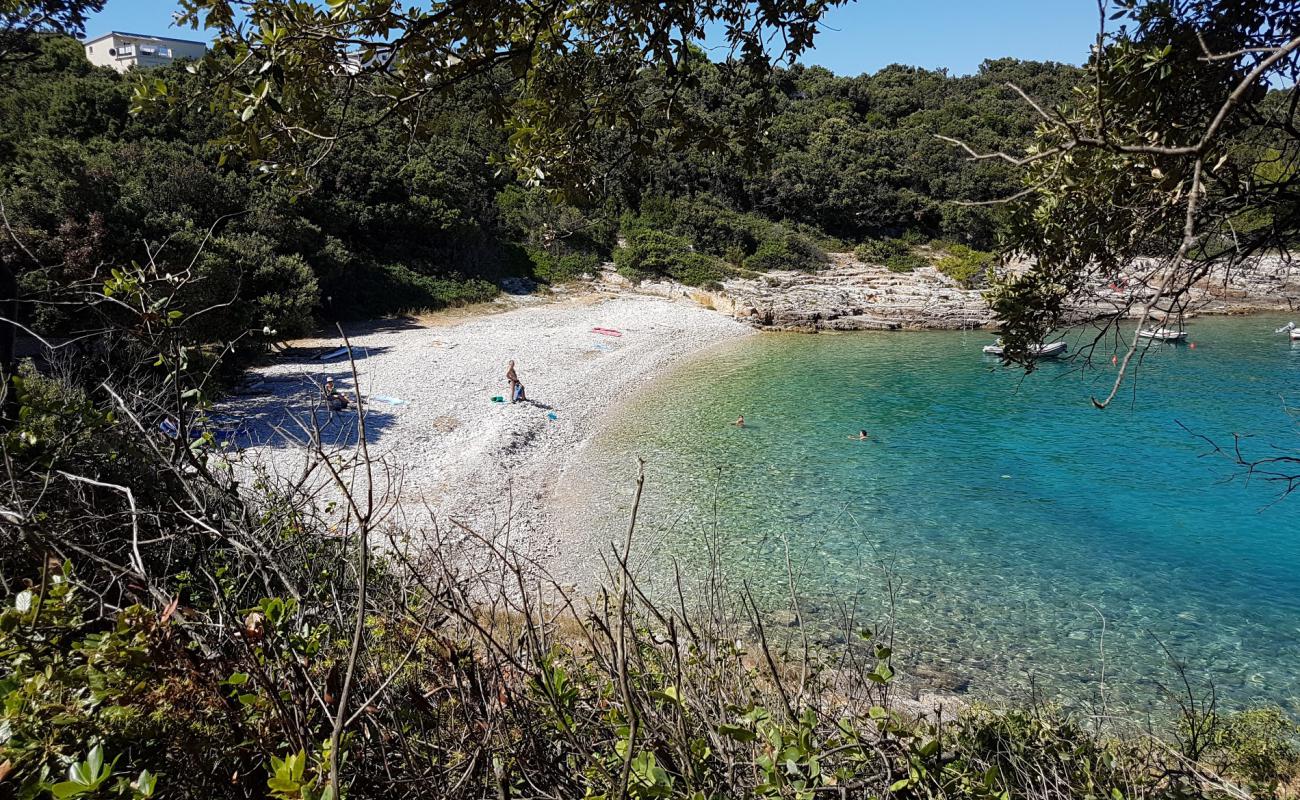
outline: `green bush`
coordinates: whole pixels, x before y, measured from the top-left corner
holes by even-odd
[[[624,214],[621,223],[624,237],[643,231],[666,232],[687,242],[698,252],[725,260],[729,264],[755,270],[812,270],[827,262],[826,249],[840,247],[841,243],[806,225],[777,222],[754,213],[736,211],[717,198],[706,196],[671,199],[657,196],[644,200],[639,212]]]
[[[910,272],[919,267],[927,266],[929,262],[914,249],[913,245],[902,239],[877,239],[864,242],[854,249],[855,258],[864,263],[883,265],[892,272],[903,273]]]
[[[727,272],[717,258],[699,252],[689,252],[682,257],[680,266],[673,277],[680,282],[692,286],[701,286],[705,284],[716,284],[727,277]]]
[[[696,285],[725,278],[727,273],[721,261],[709,255],[693,251],[690,244],[685,238],[655,230],[639,229],[631,232],[627,237],[626,244],[614,252],[614,261],[619,273],[631,280],[637,281],[653,277],[667,277],[689,285]]]
[[[1300,771],[1300,754],[1295,743],[1300,727],[1278,706],[1262,706],[1231,715],[1221,726],[1217,734],[1215,743],[1218,750],[1221,769],[1228,774],[1247,782],[1256,794],[1273,796],[1279,786],[1294,779]]]
[[[219,761],[227,772],[246,771],[256,762],[216,685],[197,680],[182,641],[159,615],[136,605],[122,610],[110,624],[97,623],[94,598],[78,594],[67,566],[47,570],[44,585],[25,590],[0,615],[0,659],[4,676],[0,681],[0,762],[8,767],[3,782],[16,797],[101,797],[144,798],[152,796],[157,775],[168,796],[207,796],[206,777]]]
[[[542,190],[510,185],[497,194],[496,202],[501,218],[503,232],[510,238],[525,243],[530,249],[541,248],[553,253],[590,252],[600,256],[610,252],[615,232],[612,220],[596,211],[584,210],[560,201]]]
[[[770,236],[775,224],[751,214],[743,214],[727,208],[717,201],[709,198],[698,198],[678,202],[674,223],[674,231],[692,241],[698,250],[739,263],[743,262],[745,257],[754,253],[762,240]]]
[[[179,299],[191,310],[207,309],[207,313],[196,319],[200,335],[209,340],[231,340],[249,330],[273,329],[286,339],[306,334],[312,327],[314,311],[321,300],[316,276],[306,260],[298,253],[281,253],[270,238],[260,234],[229,234],[214,238],[196,261],[195,269],[200,279],[187,284]],[[188,231],[187,239],[192,240],[196,234]]]
[[[992,253],[981,251],[959,244],[944,244],[945,255],[936,263],[937,269],[963,286],[968,288],[982,279],[988,272],[993,263],[994,257]]]
[[[827,258],[824,252],[807,238],[797,233],[787,233],[782,236],[764,241],[754,254],[745,259],[744,267],[758,271],[793,270],[812,271],[826,262]]]
[[[531,264],[533,276],[541,281],[552,284],[568,282],[597,272],[601,259],[597,254],[589,252],[554,251],[538,247],[527,248],[527,253]]]

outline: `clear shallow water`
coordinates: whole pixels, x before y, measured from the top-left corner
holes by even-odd
[[[1211,678],[1228,706],[1266,699],[1300,710],[1300,495],[1276,503],[1279,486],[1240,480],[1240,473],[1177,423],[1230,445],[1233,433],[1250,433],[1249,451],[1300,445],[1287,405],[1300,405],[1300,349],[1271,331],[1287,320],[1257,317],[1194,320],[1190,347],[1153,346],[1139,370],[1136,401],[1126,394],[1104,413],[1087,402],[1113,379],[1112,366],[1082,376],[1070,363],[1048,364],[1027,379],[979,353],[990,334],[944,332],[752,337],[688,364],[621,408],[619,419],[583,455],[565,482],[572,506],[597,510],[592,542],[610,541],[625,523],[638,456],[647,460],[639,555],[648,574],[664,576],[672,559],[690,576],[704,569],[707,532],[716,530],[726,572],[748,581],[772,608],[784,600],[787,540],[804,611],[829,620],[844,603],[855,602],[866,618],[881,618],[889,608],[887,585],[894,584],[898,650],[914,680],[983,695],[1022,696],[1030,687],[1069,704],[1096,700],[1104,614],[1106,684],[1111,706],[1146,707],[1175,679],[1161,641],[1200,679]],[[872,433],[868,443],[848,440],[861,427]],[[729,424],[742,412],[749,426],[740,431]]]

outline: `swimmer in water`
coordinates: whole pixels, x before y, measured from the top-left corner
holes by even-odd
[[[856,436],[849,436],[848,438],[851,440],[867,440],[869,436],[866,430],[860,430]]]
[[[745,427],[745,421],[743,415],[740,415],[734,424],[737,427],[741,427],[741,428]]]

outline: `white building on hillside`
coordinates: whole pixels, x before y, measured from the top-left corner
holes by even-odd
[[[84,42],[86,57],[94,65],[111,67],[122,73],[133,67],[144,68],[164,66],[178,59],[201,59],[207,50],[203,42],[165,37],[158,37],[114,31]]]

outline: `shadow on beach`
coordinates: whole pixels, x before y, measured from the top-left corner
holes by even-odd
[[[322,445],[328,448],[353,446],[359,443],[359,415],[355,404],[341,412],[331,412],[323,402],[318,379],[304,375],[267,377],[258,384],[263,388],[258,394],[236,396],[223,406],[222,413],[237,421],[237,432],[231,438],[231,443],[241,448],[264,446],[276,448],[297,447],[310,440],[311,431],[319,429]],[[397,418],[389,404],[370,398],[364,406],[368,442],[378,443]],[[331,375],[342,393],[350,399],[356,397],[345,363],[321,375]]]

